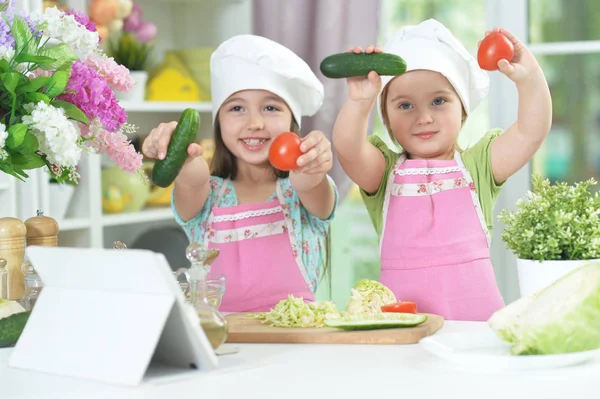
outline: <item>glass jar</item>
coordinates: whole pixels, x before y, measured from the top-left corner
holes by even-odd
[[[32,310],[35,305],[37,299],[43,287],[43,283],[41,279],[35,270],[35,269],[29,260],[26,257],[22,267],[22,273],[24,274],[25,290],[24,294],[23,299],[24,306],[27,311]]]

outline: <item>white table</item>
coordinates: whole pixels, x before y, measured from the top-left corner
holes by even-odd
[[[326,398],[331,399],[368,398],[460,398],[545,399],[552,398],[571,399],[600,397],[600,360],[561,369],[493,372],[485,369],[464,371],[435,357],[417,345],[287,345],[275,344],[269,345],[241,345],[239,354],[219,357],[219,369],[211,372],[191,372],[172,377],[152,379],[135,388],[126,388],[7,368],[7,362],[11,349],[0,350],[0,398],[33,398],[122,399],[253,398]],[[444,327],[437,334],[461,331],[476,331],[488,328],[484,323],[447,321]]]

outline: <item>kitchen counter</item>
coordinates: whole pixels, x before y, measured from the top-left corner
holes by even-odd
[[[237,354],[220,356],[218,369],[210,372],[187,372],[173,376],[151,377],[137,388],[121,387],[8,368],[7,363],[11,349],[0,349],[0,398],[114,399],[229,398],[329,398],[367,398],[371,396],[381,398],[447,398],[476,399],[553,398],[569,399],[597,397],[600,390],[600,359],[580,365],[556,369],[516,371],[491,371],[482,365],[481,370],[463,370],[430,354],[418,345],[321,345],[245,344],[236,346],[241,350]],[[486,323],[448,321],[437,334],[468,331],[479,331],[487,329]]]

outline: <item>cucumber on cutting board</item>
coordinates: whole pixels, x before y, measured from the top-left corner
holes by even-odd
[[[427,316],[423,314],[395,313],[364,313],[360,314],[348,314],[336,319],[325,320],[324,324],[329,327],[347,330],[366,330],[390,328],[396,328],[413,327],[423,323],[427,320]]]
[[[30,311],[25,311],[27,312],[22,312],[13,314],[0,320],[0,347],[9,347],[15,345],[19,338],[24,328],[31,313]]]
[[[154,184],[164,188],[169,186],[175,179],[179,173],[188,156],[187,151],[188,146],[195,141],[200,124],[200,116],[197,110],[189,108],[184,110],[172,135],[165,158],[161,160],[156,160],[152,170],[151,177]]]
[[[321,72],[328,78],[345,78],[359,76],[366,76],[372,70],[376,72],[381,76],[385,75],[392,76],[400,75],[406,72],[407,66],[405,60],[399,56],[389,53],[373,53],[369,54],[365,53],[344,52],[328,56],[321,62],[320,67]]]

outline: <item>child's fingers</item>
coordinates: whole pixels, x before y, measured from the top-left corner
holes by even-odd
[[[322,132],[318,131],[311,131],[311,132],[301,139],[300,151],[304,152],[304,153],[314,147],[322,141],[323,136]]]

